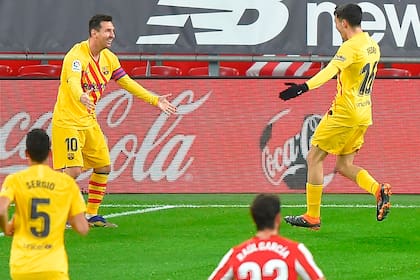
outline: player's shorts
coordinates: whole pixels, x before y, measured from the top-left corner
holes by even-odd
[[[63,280],[69,280],[69,277],[67,273],[54,271],[48,271],[50,272],[46,272],[26,273],[11,273],[11,276],[12,280]]]
[[[96,125],[87,129],[79,130],[71,128],[64,128],[53,125],[52,128],[52,147],[53,165],[54,169],[62,169],[68,167],[81,167],[85,169],[96,168],[107,166],[111,164],[108,146],[99,124],[96,123]]]
[[[336,120],[327,113],[321,120],[315,131],[311,141],[311,144],[318,147],[322,150],[335,155],[344,155],[351,154],[358,151],[362,146],[364,142],[364,136],[369,126],[365,125],[361,125],[352,127],[343,126]]]

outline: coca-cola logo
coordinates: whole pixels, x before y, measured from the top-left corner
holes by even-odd
[[[147,130],[146,135],[137,135],[133,127],[133,133],[118,134],[118,138],[110,148],[112,171],[109,177],[110,181],[115,180],[125,171],[131,169],[131,176],[134,181],[141,181],[147,178],[155,182],[164,179],[170,182],[175,181],[189,169],[195,158],[189,152],[197,135],[184,133],[176,130],[178,125],[191,113],[200,108],[208,99],[211,95],[211,91],[197,98],[192,90],[186,90],[176,95],[171,102],[178,107],[178,114],[170,116],[162,112],[157,117]],[[51,126],[52,112],[46,112],[37,118],[33,118],[29,112],[19,112],[10,117],[0,129],[0,159],[1,163],[0,174],[9,174],[20,170],[26,167],[25,150],[26,133],[35,128],[45,128],[51,136]],[[96,111],[98,118],[104,121],[102,129],[118,129],[128,119],[133,106],[133,96],[124,90],[116,90],[104,96],[97,104]],[[82,180],[90,177],[90,171],[81,174],[77,180]],[[12,157],[19,157],[23,161],[17,165],[16,160],[10,162]],[[16,139],[18,134],[20,138]]]
[[[291,112],[291,109],[287,109],[278,113],[269,121],[260,138],[260,145],[262,160],[262,168],[266,177],[270,183],[277,186],[283,181],[291,189],[305,189],[307,178],[307,165],[306,160],[310,147],[310,142],[315,130],[322,117],[314,114],[305,116],[301,126],[301,130],[296,134],[291,136],[284,141],[283,145],[279,146],[270,147],[269,142],[274,137],[280,137],[285,135],[273,135],[273,125],[280,121]],[[334,172],[325,176],[324,185],[327,185],[333,178]],[[282,134],[291,133],[288,129],[287,131],[281,131]]]

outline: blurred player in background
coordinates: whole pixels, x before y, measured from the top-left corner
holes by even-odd
[[[298,279],[325,279],[323,273],[316,264],[309,250],[301,243],[294,242],[279,235],[279,229],[281,221],[280,205],[280,201],[277,195],[260,194],[256,196],[250,208],[251,215],[256,226],[257,231],[254,237],[236,246],[228,251],[222,259],[217,267],[208,279],[213,280],[246,279],[287,279],[291,280]]]
[[[336,165],[336,171],[355,182],[363,189],[375,196],[377,205],[376,218],[380,222],[387,216],[390,206],[391,185],[378,183],[366,170],[353,164],[356,153],[362,146],[367,128],[372,124],[371,99],[372,87],[380,57],[380,50],[378,45],[369,35],[361,29],[362,11],[357,4],[347,4],[336,7],[334,14],[336,28],[342,36],[343,43],[327,67],[303,84],[290,84],[289,88],[281,92],[279,96],[283,101],[296,97],[309,90],[319,87],[337,75],[337,93],[332,105],[319,124],[313,136],[307,158],[308,169],[306,189],[307,203],[307,211],[304,215],[296,216],[286,216],[285,219],[290,225],[319,229],[321,224],[320,215],[320,209],[323,186],[323,161],[329,153],[337,156]]]
[[[69,221],[73,229],[82,235],[86,235],[90,228],[84,215],[86,207],[78,186],[73,178],[61,172],[55,171],[49,167],[47,163],[50,150],[50,139],[43,129],[34,129],[27,134],[26,143],[26,154],[29,160],[29,168],[7,176],[3,183],[0,195],[0,227],[6,236],[13,236],[10,259],[10,272],[13,280],[21,280],[26,279],[41,280],[56,279],[54,280],[68,279],[68,262],[64,242],[64,232],[67,220]],[[9,221],[8,209],[11,203],[15,203],[15,210],[11,220]]]
[[[106,85],[112,78],[124,89],[148,103],[159,108],[167,114],[176,113],[176,108],[165,98],[170,95],[159,96],[153,95],[128,76],[121,66],[118,57],[109,50],[115,37],[115,31],[112,21],[112,17],[107,15],[94,15],[89,22],[89,39],[77,44],[65,55],[60,80],[60,85],[52,119],[52,139],[53,161],[54,168],[62,170],[74,178],[78,177],[84,169],[94,169],[89,181],[86,218],[91,226],[106,227],[115,227],[116,225],[108,222],[97,213],[106,191],[108,176],[111,170],[109,150],[104,136],[96,118],[95,107],[104,92]]]

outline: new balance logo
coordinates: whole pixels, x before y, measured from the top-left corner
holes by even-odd
[[[233,1],[219,0],[159,0],[158,5],[192,9],[192,13],[177,14],[173,15],[154,16],[150,17],[147,23],[149,25],[180,27],[179,33],[139,36],[136,43],[140,45],[155,44],[175,44],[187,22],[189,18],[193,28],[201,30],[194,32],[197,45],[256,45],[264,43],[276,37],[285,27],[289,18],[289,12],[285,4],[280,0],[266,0],[262,1],[248,0]],[[197,12],[197,9],[207,9],[207,12]]]

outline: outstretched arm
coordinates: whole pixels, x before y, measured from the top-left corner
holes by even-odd
[[[331,63],[330,62],[327,66],[310,79],[306,82],[307,86],[308,86],[309,90],[317,88],[321,86],[327,82],[331,79],[339,72],[339,68],[335,65]]]
[[[279,97],[283,100],[288,100],[296,97],[300,95],[309,90],[314,89],[319,87],[331,79],[339,72],[339,68],[330,62],[327,66],[306,82],[302,84],[288,83],[284,83],[290,87],[284,90],[279,93]]]
[[[171,96],[171,94],[166,94],[168,95],[163,95],[158,97],[158,107],[164,112],[169,115],[170,114],[176,114],[177,112],[177,107],[176,107],[170,103],[167,99],[167,97]]]
[[[123,77],[117,80],[117,82],[120,86],[128,91],[137,97],[152,105],[159,107],[163,111],[168,114],[177,113],[177,108],[168,101],[167,98],[171,94],[160,96],[154,95],[148,91],[135,81],[128,76],[129,75],[124,75]]]

